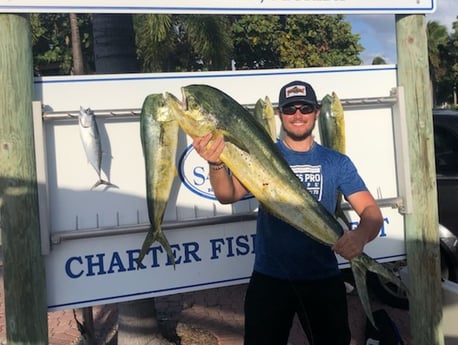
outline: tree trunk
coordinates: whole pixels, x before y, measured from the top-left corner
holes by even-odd
[[[69,13],[71,32],[72,55],[73,59],[73,63],[72,74],[81,75],[85,73],[84,69],[83,56],[82,52],[80,34],[78,24],[77,15],[73,13]]]
[[[97,74],[116,73],[130,73],[139,72],[136,55],[135,36],[133,26],[132,15],[128,14],[93,14],[93,36],[94,44],[95,66]]]

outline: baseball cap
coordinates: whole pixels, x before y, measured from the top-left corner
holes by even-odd
[[[280,89],[278,106],[282,107],[288,104],[294,103],[296,102],[309,104],[317,107],[318,104],[315,92],[311,85],[305,82],[301,81],[294,81],[285,85]]]

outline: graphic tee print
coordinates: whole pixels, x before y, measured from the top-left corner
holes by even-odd
[[[323,179],[321,171],[321,165],[316,166],[308,165],[292,165],[291,168],[299,179],[306,187],[311,194],[319,201],[321,201],[323,184],[322,183]]]

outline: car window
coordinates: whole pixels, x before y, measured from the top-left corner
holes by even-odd
[[[439,126],[434,127],[434,139],[436,167],[436,174],[449,175],[458,174],[458,138],[455,133],[447,128]]]

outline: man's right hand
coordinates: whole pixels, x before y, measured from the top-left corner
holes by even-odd
[[[219,135],[212,141],[212,134],[210,133],[205,136],[194,138],[192,145],[198,154],[204,159],[209,162],[216,163],[221,163],[219,157],[223,150],[225,145],[223,137]]]

